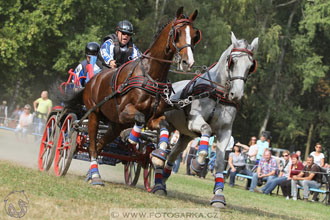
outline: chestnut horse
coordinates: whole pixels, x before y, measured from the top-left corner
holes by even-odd
[[[130,131],[128,141],[132,144],[136,144],[139,140],[141,129],[146,126],[150,129],[155,130],[160,130],[161,136],[159,146],[166,150],[168,144],[167,129],[168,125],[165,120],[164,109],[167,105],[166,98],[169,94],[171,90],[171,84],[167,83],[167,77],[170,66],[174,59],[182,71],[189,70],[194,63],[193,50],[195,44],[199,42],[200,36],[200,31],[193,26],[193,22],[197,16],[197,9],[188,17],[183,14],[183,6],[177,10],[176,18],[171,21],[159,32],[151,46],[141,57],[133,61],[128,62],[118,69],[107,69],[94,76],[86,85],[87,86],[71,100],[71,105],[78,100],[82,100],[89,112],[88,119],[88,132],[90,141],[89,150],[91,165],[88,175],[92,185],[104,185],[99,173],[97,159],[99,153],[106,144],[112,142],[125,129],[134,127]],[[105,135],[97,141],[98,128],[100,120],[108,123],[108,129]]]

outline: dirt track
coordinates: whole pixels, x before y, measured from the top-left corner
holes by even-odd
[[[0,160],[6,161],[10,161],[34,169],[38,169],[38,162],[37,162],[39,151],[39,143],[34,140],[34,136],[29,136],[24,140],[16,138],[14,132],[0,129]],[[124,183],[124,174],[123,167],[120,163],[115,166],[101,165],[99,169],[102,177],[105,181],[108,181],[118,183]],[[72,160],[68,173],[84,176],[89,168],[90,164],[84,161]],[[142,175],[139,182],[139,186],[142,187]],[[54,173],[52,166],[48,172]]]

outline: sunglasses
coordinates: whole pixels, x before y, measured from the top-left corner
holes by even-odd
[[[122,32],[121,31],[122,35],[132,36],[133,35],[128,33]]]
[[[26,110],[30,110],[30,108],[23,108]]]
[[[282,155],[285,157],[290,156],[288,155]]]

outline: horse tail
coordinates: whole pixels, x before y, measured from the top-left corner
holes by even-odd
[[[81,113],[83,108],[84,103],[83,102],[83,97],[84,89],[82,89],[77,92],[70,93],[65,95],[64,98],[65,98],[64,103],[64,107],[70,111],[70,112]]]

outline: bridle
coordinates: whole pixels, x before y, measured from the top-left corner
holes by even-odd
[[[171,52],[170,42],[176,51],[172,51],[175,53],[174,57],[174,61],[175,63],[179,63],[181,60],[180,51],[185,48],[188,47],[189,47],[193,50],[192,51],[194,50],[194,45],[190,44],[186,44],[179,48],[176,44],[175,42],[177,35],[177,31],[178,29],[190,24],[192,24],[192,22],[190,19],[185,18],[177,20],[176,20],[173,24],[169,33],[165,54],[168,54],[170,50]],[[199,38],[199,39],[195,44],[199,43],[199,42],[201,39],[201,34],[200,30],[197,30],[198,34],[200,35]]]
[[[250,50],[243,48],[233,48],[230,53],[227,57],[227,67],[228,79],[226,84],[228,84],[232,81],[237,80],[243,80],[245,83],[249,75],[255,72],[257,68],[257,62],[254,58],[253,60],[253,54]],[[252,60],[253,64],[250,68],[249,73],[245,76],[244,77],[240,76],[236,76],[232,77],[230,73],[231,71],[232,61],[233,57],[240,56],[245,56],[243,55],[248,55],[249,59]],[[236,54],[232,54],[235,53],[237,53]],[[240,52],[238,53],[235,52]]]
[[[192,51],[194,50],[194,45],[190,44],[186,44],[179,48],[176,44],[175,42],[177,35],[177,30],[182,27],[193,23],[190,19],[186,18],[182,18],[184,19],[179,19],[174,21],[170,30],[165,50],[165,54],[168,55],[170,51],[174,52],[175,53],[173,61],[171,60],[162,59],[154,57],[145,54],[149,51],[148,50],[143,54],[141,55],[144,57],[150,59],[156,60],[160,62],[171,63],[171,64],[175,63],[178,64],[181,62],[182,58],[180,54],[181,50],[187,47],[191,47]],[[201,39],[201,31],[196,28],[193,28],[197,30],[199,36],[197,41],[195,45],[199,43]],[[172,51],[170,44],[175,48],[175,51]]]

